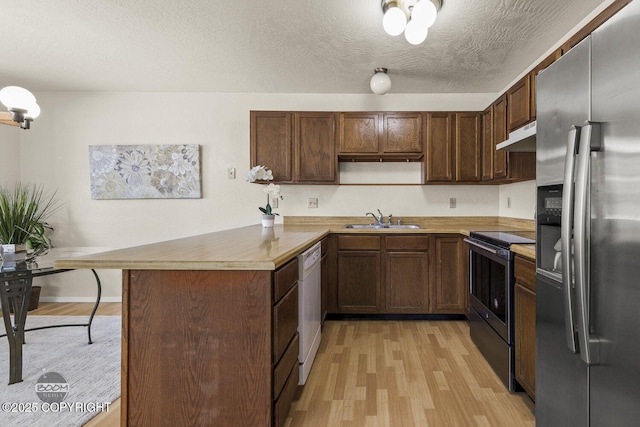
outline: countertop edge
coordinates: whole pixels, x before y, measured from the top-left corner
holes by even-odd
[[[420,224],[425,228],[415,229],[344,229],[344,223],[304,224],[277,225],[272,232],[277,238],[270,242],[278,242],[282,248],[277,247],[271,250],[275,255],[269,255],[270,250],[255,249],[267,240],[260,240],[259,225],[241,227],[161,242],[120,249],[72,258],[59,259],[54,261],[55,268],[80,269],[162,270],[275,270],[290,261],[303,251],[330,234],[455,234],[468,237],[471,230],[495,230],[514,231],[519,229],[509,225],[496,224],[492,221],[484,225],[476,223],[463,224]],[[239,242],[234,249],[239,254],[236,259],[228,255],[217,257],[226,251],[235,236],[238,232]],[[535,245],[533,250],[527,248],[517,249],[513,252],[535,259]],[[136,258],[136,255],[150,250],[150,254]]]

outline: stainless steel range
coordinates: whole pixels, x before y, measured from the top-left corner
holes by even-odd
[[[471,232],[470,237],[464,240],[469,244],[470,270],[470,333],[472,340],[509,390],[516,391],[516,383],[514,375],[514,290],[514,255],[510,249],[512,244],[534,244],[535,232],[514,232],[486,231],[484,232]]]

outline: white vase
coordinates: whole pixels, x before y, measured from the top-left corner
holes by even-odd
[[[274,225],[274,223],[275,215],[269,215],[263,214],[262,217],[262,223],[263,227],[273,227]]]

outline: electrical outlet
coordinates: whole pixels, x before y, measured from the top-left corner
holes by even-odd
[[[308,198],[307,201],[307,207],[310,208],[318,208],[318,198]]]
[[[232,167],[230,168],[228,168],[227,175],[228,179],[236,179],[236,169]]]
[[[511,198],[509,197],[507,197],[507,208],[511,208]]]
[[[456,208],[456,198],[449,198],[449,207],[452,208]]]

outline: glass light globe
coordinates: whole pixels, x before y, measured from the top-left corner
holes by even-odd
[[[418,45],[425,41],[427,37],[428,33],[428,28],[420,22],[415,21],[412,19],[407,25],[405,31],[405,37],[408,42],[413,45]]]
[[[377,95],[384,95],[390,90],[391,86],[391,80],[387,73],[381,71],[377,71],[371,79],[370,82],[370,87],[373,93]]]
[[[421,0],[413,7],[411,15],[411,21],[421,22],[420,23],[427,28],[431,27],[435,23],[437,16],[437,8],[431,0]]]
[[[383,20],[383,28],[389,35],[396,36],[400,34],[404,31],[407,22],[407,18],[404,12],[398,7],[391,7],[384,13]]]
[[[23,88],[16,86],[7,86],[0,90],[0,102],[9,109],[18,109],[27,110],[29,105],[36,104],[36,100],[33,94],[29,91]]]
[[[38,118],[41,112],[40,106],[36,103],[32,103],[27,109],[27,112],[25,113],[25,117],[32,120]]]

